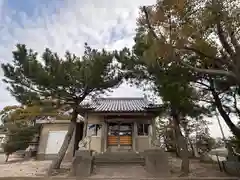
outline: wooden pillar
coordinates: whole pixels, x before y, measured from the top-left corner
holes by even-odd
[[[132,145],[133,151],[137,151],[136,143],[137,135],[137,122],[134,122],[133,124],[133,128],[132,141]]]
[[[88,114],[86,113],[84,117],[84,124],[83,135],[82,139],[86,137],[87,133],[88,123]]]
[[[151,124],[152,126],[152,137],[153,139],[151,140],[156,140],[156,125],[155,118],[152,118]]]
[[[154,142],[155,144],[156,139],[156,125],[155,118],[152,118],[151,123],[151,127],[150,132],[151,130],[150,143],[150,147],[154,146],[153,145]]]
[[[120,129],[120,122],[118,122],[118,149],[120,149],[120,133],[119,135]]]
[[[107,134],[106,133],[107,129],[107,125],[105,121],[102,122],[101,137],[101,152],[104,152],[105,150],[105,146],[107,139]]]
[[[108,144],[108,124],[105,120],[104,122],[105,126],[104,135],[104,152],[107,151],[108,146],[107,142]]]

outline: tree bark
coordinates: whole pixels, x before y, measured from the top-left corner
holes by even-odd
[[[8,162],[9,156],[11,155],[7,154],[6,157],[5,162]]]
[[[235,136],[238,138],[240,138],[240,128],[235,125],[232,121],[229,116],[224,109],[222,105],[222,103],[214,87],[213,81],[211,80],[210,79],[211,92],[214,99],[215,104],[220,114],[224,120],[227,125]]]
[[[179,126],[180,122],[179,114],[177,112],[173,107],[172,109],[172,113],[173,121],[175,129],[177,140],[178,145],[180,149],[180,156],[182,160],[181,169],[181,170],[183,174],[181,175],[187,175],[189,172],[189,155],[188,148],[186,140],[182,134],[181,130]]]
[[[174,142],[172,147],[176,148],[175,149],[175,151],[176,157],[182,158],[180,156],[180,147],[178,141],[178,135],[176,131],[176,127],[174,126],[173,125],[174,129],[173,133],[174,137]]]
[[[74,108],[72,115],[72,117],[70,123],[68,127],[68,130],[62,145],[58,153],[58,155],[56,159],[52,161],[52,163],[48,171],[48,175],[50,175],[54,169],[59,169],[62,161],[64,157],[69,145],[71,140],[76,126],[76,122],[78,114],[77,110],[75,109]]]

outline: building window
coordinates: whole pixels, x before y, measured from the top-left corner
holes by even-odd
[[[87,135],[88,136],[101,136],[101,131],[102,125],[100,124],[88,124]]]
[[[138,131],[138,135],[141,136],[148,136],[149,134],[149,124],[139,124],[137,125]]]
[[[132,124],[126,123],[120,123],[122,124],[114,123],[109,123],[108,126],[108,135],[111,136],[131,136],[132,134]]]
[[[119,125],[116,123],[109,123],[108,128],[108,135],[111,136],[118,136],[119,132]]]

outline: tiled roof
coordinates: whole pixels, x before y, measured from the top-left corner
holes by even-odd
[[[148,108],[152,108],[157,107],[151,103],[144,98],[99,98],[101,99],[97,99],[89,103],[86,103],[82,104],[82,107],[93,110],[93,111],[98,112],[143,112],[147,110]]]

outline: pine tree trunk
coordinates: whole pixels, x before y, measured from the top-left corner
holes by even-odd
[[[175,144],[175,149],[176,157],[181,158],[180,155],[180,149],[178,141],[178,137],[175,126],[174,128],[174,139],[175,143],[174,146]]]
[[[210,80],[210,87],[212,95],[214,99],[214,102],[220,114],[224,120],[227,125],[235,136],[238,138],[240,138],[240,128],[233,123],[229,116],[224,109],[220,98],[219,97],[219,96],[215,89],[213,80]]]
[[[179,126],[180,122],[179,116],[176,110],[172,108],[172,113],[173,121],[175,129],[175,133],[176,133],[178,147],[180,148],[180,156],[182,160],[181,169],[181,170],[183,174],[181,175],[188,175],[189,171],[189,155],[187,143],[185,138],[182,134],[181,130]]]
[[[7,154],[6,157],[5,162],[8,162],[9,156],[11,155]]]
[[[180,155],[180,149],[177,141],[179,141],[177,139],[179,138],[176,138],[175,152],[176,156],[176,157],[181,158]]]
[[[68,130],[62,145],[58,153],[58,155],[56,159],[52,161],[52,163],[48,171],[48,175],[52,175],[51,174],[54,169],[59,169],[62,161],[64,157],[69,145],[73,135],[76,125],[77,116],[78,114],[76,110],[73,110],[72,116],[69,126],[68,125]]]

